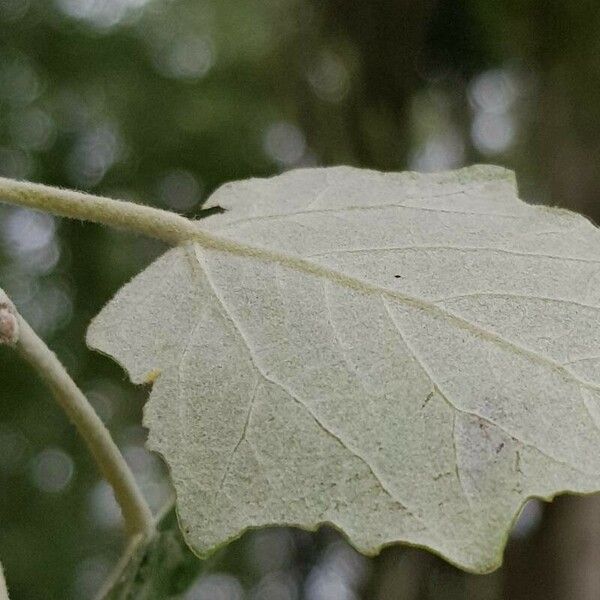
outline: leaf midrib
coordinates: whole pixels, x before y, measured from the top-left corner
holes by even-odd
[[[572,381],[585,388],[600,393],[600,385],[581,379],[559,362],[520,345],[459,316],[429,301],[378,285],[369,283],[358,278],[314,262],[300,256],[288,254],[245,244],[201,230],[198,238],[190,241],[208,250],[218,251],[265,262],[273,262],[288,268],[328,280],[341,286],[367,294],[379,294],[397,301],[405,305],[420,309],[448,320],[456,326],[519,355],[527,357],[534,362],[545,366],[557,372],[568,380]]]

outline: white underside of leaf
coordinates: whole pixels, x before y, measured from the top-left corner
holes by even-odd
[[[523,502],[530,496],[549,497],[562,491],[589,492],[600,489],[600,234],[589,221],[566,211],[529,206],[517,199],[513,175],[493,166],[432,175],[385,174],[348,168],[297,170],[276,178],[227,184],[209,201],[228,210],[198,223],[206,232],[237,242],[238,250],[226,251],[192,244],[171,250],[123,288],[94,321],[88,335],[89,345],[118,359],[135,382],[149,381],[160,371],[145,412],[150,446],[166,458],[177,492],[179,517],[186,539],[197,553],[206,553],[250,527],[290,524],[310,528],[329,522],[342,530],[359,550],[370,554],[399,541],[427,547],[466,569],[482,572],[498,567],[508,531]]]

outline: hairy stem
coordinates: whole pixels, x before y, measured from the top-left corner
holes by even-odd
[[[143,234],[160,239],[170,244],[180,244],[194,237],[198,231],[192,221],[175,213],[133,203],[22,181],[0,178],[0,201],[47,212],[62,216],[89,221]]]
[[[70,377],[56,356],[18,313],[4,292],[0,289],[0,343],[14,346],[20,355],[31,364],[52,391],[58,403],[66,413],[84,439],[96,461],[103,475],[112,487],[123,514],[126,526],[130,535],[139,534],[150,536],[154,531],[154,519],[150,509],[136,483],[132,473],[106,428],[84,395]]]
[[[138,204],[24,181],[17,181],[0,177],[0,201],[50,213],[61,216],[98,223],[160,239],[172,245],[181,245],[187,242],[194,241],[205,247],[237,253],[256,254],[261,257],[265,256],[264,252],[241,245],[233,241],[213,235],[197,226],[194,221],[172,212]]]

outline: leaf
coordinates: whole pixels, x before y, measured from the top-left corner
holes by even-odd
[[[130,548],[124,560],[117,568],[111,580],[100,596],[100,600],[163,600],[180,598],[206,568],[206,564],[201,561],[187,547],[177,526],[174,508],[172,504],[160,519],[157,533],[150,541],[140,540]]]
[[[600,232],[585,218],[563,210],[531,206],[517,199],[513,173],[490,165],[437,174],[383,173],[343,167],[292,171],[278,177],[227,184],[215,193],[207,205],[226,209],[199,222],[198,227],[228,243],[192,243],[169,251],[119,292],[89,327],[89,345],[119,360],[137,384],[157,378],[144,414],[151,448],[165,456],[176,488],[180,525],[193,551],[205,555],[250,527],[288,524],[310,529],[333,523],[362,553],[377,553],[384,545],[401,542],[428,548],[469,571],[486,572],[498,567],[510,527],[527,497],[549,498],[562,491],[591,492],[600,489]]]

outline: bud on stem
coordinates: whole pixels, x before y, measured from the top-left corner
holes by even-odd
[[[17,343],[19,336],[19,329],[18,320],[15,307],[2,290],[0,288],[0,345],[6,345],[13,346]]]

